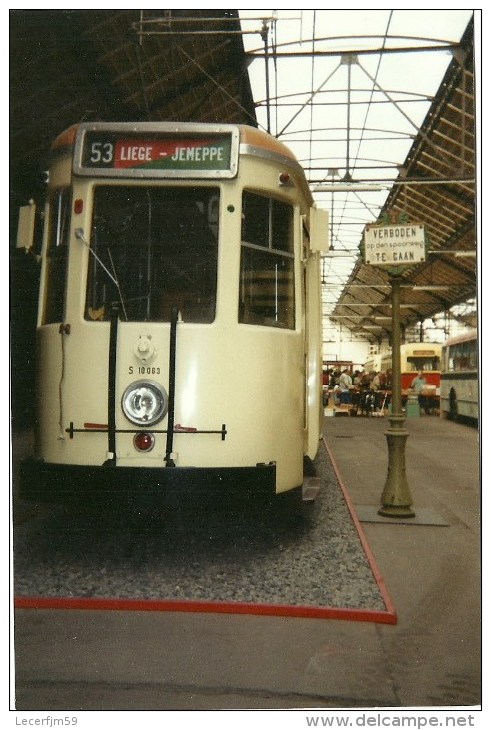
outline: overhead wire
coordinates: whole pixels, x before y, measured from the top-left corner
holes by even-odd
[[[336,193],[325,191],[330,197],[330,201],[313,189],[313,193],[317,204],[327,208],[330,203],[332,242],[336,251],[348,254],[344,261],[334,257],[322,257],[323,291],[335,291],[346,286],[348,276],[354,276],[353,260],[360,242],[364,222],[375,222],[384,205],[391,185],[414,185],[418,191],[422,184],[444,186],[449,175],[444,179],[412,176],[415,180],[399,178],[401,170],[395,155],[387,154],[395,162],[388,165],[388,160],[376,162],[370,152],[360,159],[361,151],[371,145],[392,140],[395,149],[400,140],[402,147],[414,145],[418,138],[437,152],[435,144],[412,118],[417,118],[423,105],[429,105],[435,100],[433,95],[394,90],[388,91],[382,80],[382,60],[400,52],[412,60],[412,53],[424,54],[430,51],[438,51],[444,54],[462,47],[460,43],[423,38],[425,44],[394,48],[394,38],[404,37],[389,35],[397,14],[391,9],[385,16],[385,29],[378,46],[368,49],[360,47],[360,59],[363,55],[376,56],[373,66],[355,58],[357,51],[341,50],[324,52],[319,44],[322,39],[315,37],[319,30],[320,13],[301,11],[301,26],[305,31],[309,20],[313,39],[300,37],[285,44],[275,30],[275,99],[270,101],[274,104],[277,119],[283,122],[282,128],[276,125],[277,137],[285,137],[286,144],[296,144],[300,152],[298,158],[305,169],[311,187],[315,170],[324,171],[324,180],[331,180],[339,188]],[[280,61],[287,58],[297,59],[309,57],[310,67],[302,70],[303,91],[281,96],[280,71],[285,70]],[[342,147],[346,143],[346,173],[357,178],[362,174],[363,183],[380,183],[380,196],[372,199],[372,193],[367,199],[356,190],[348,192],[341,189],[336,178],[340,169],[339,183],[343,172],[343,160],[335,158],[337,145]],[[343,92],[348,95],[345,134],[341,135],[339,125],[332,129],[323,125],[324,117],[335,118],[335,105],[341,106],[338,96],[342,91],[336,74],[342,65],[346,65],[349,56],[347,89]],[[376,110],[385,111],[384,105],[388,107],[388,118],[402,116],[406,124],[400,118],[398,130],[396,124],[371,124],[372,128],[386,125],[387,129],[372,130],[368,125]],[[323,142],[325,154],[316,156],[317,149]],[[316,84],[319,71],[325,71],[325,78]],[[300,60],[294,67],[300,83]],[[295,124],[302,113],[307,124]],[[353,214],[354,200],[359,210],[355,220]],[[471,175],[460,183],[464,184],[472,182]],[[329,317],[330,305],[324,311],[324,317]],[[335,37],[329,36],[323,40],[332,42]],[[406,42],[416,37],[404,36]],[[410,109],[405,105],[414,101]],[[325,67],[329,60],[333,65]],[[398,83],[390,87],[396,90]],[[375,37],[363,35],[364,39]],[[310,87],[307,92],[307,78]],[[349,36],[350,41],[357,36]],[[381,173],[384,179],[377,178]]]
[[[316,17],[316,12],[314,9],[313,13],[312,26],[312,47],[311,70],[311,92],[313,92],[314,88],[315,55],[314,53],[315,47],[315,39]],[[314,124],[313,116],[314,114],[314,110],[313,97],[311,97],[310,108],[310,122],[309,145],[309,160],[312,161],[313,155],[313,140],[312,131]]]
[[[363,123],[359,129],[360,133],[357,150],[352,163],[354,168],[359,157],[361,146],[367,127],[367,123],[372,101],[375,92],[374,83],[372,85]],[[350,176],[349,163],[349,146],[350,142],[349,131],[349,125],[350,117],[349,113],[350,107],[350,84],[348,84],[348,99],[347,103],[348,111],[348,133],[346,142],[347,148],[346,176]],[[382,45],[382,50],[386,47],[388,34],[393,12],[391,9],[386,28],[383,36]],[[339,226],[343,225],[343,220],[348,198],[347,194],[344,200],[344,207],[339,216],[340,220]],[[382,59],[382,52],[378,59],[375,75],[377,79]],[[366,206],[364,201],[359,194],[354,191],[354,195],[361,205]],[[349,80],[350,78],[351,60],[348,65]],[[373,213],[367,206],[366,208],[368,213],[372,217]]]

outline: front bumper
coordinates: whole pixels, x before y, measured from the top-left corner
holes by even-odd
[[[212,500],[241,499],[252,502],[266,501],[274,497],[276,484],[276,464],[261,464],[254,467],[219,467],[215,468],[173,467],[152,468],[105,465],[100,466],[56,464],[30,459],[21,463],[19,493],[21,499],[38,502],[73,503],[81,504],[100,501],[123,505],[140,497],[171,506],[185,500],[208,501]]]

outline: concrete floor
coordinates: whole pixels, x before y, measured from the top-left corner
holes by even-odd
[[[189,710],[393,707],[397,708],[478,706],[481,702],[481,608],[479,431],[474,427],[449,422],[434,416],[406,420],[409,436],[406,448],[407,475],[417,519],[411,524],[375,521],[387,471],[386,418],[341,417],[325,418],[325,440],[353,503],[369,515],[363,529],[399,618],[396,626],[348,621],[216,614],[22,609],[15,614],[16,709],[45,711],[70,710]]]

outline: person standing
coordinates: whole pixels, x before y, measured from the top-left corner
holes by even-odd
[[[352,379],[347,369],[344,369],[341,374],[339,378],[340,400],[340,404],[351,404],[351,397]]]
[[[426,380],[424,377],[422,372],[419,372],[417,376],[412,380],[411,385],[411,390],[417,395],[418,399],[419,407],[424,409],[425,413],[429,415],[429,408],[426,396],[424,395],[424,391],[426,387]]]

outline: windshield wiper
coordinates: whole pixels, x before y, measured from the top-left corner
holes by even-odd
[[[84,232],[82,228],[78,228],[74,230],[76,238],[82,241],[86,245],[90,252],[106,273],[117,289],[125,320],[128,320],[127,314],[124,302],[120,285],[117,276],[113,260],[109,248],[107,249],[113,270],[114,276],[109,270],[87,241],[84,235]]]

